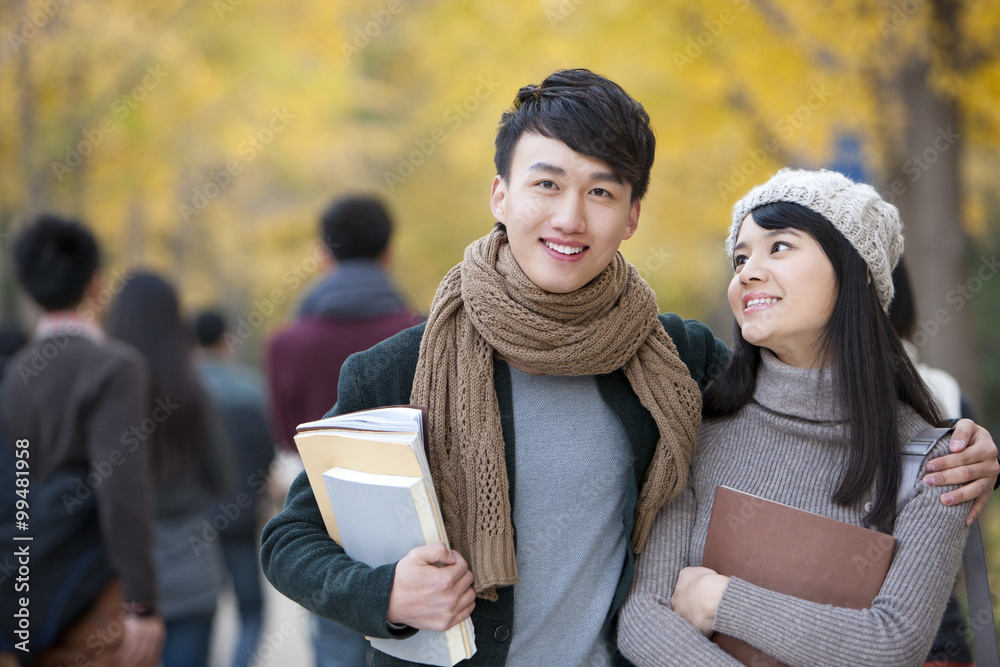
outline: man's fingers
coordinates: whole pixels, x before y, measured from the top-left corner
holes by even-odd
[[[974,502],[966,518],[966,526],[971,526],[984,507],[990,495],[980,495]]]
[[[966,445],[972,441],[973,435],[977,427],[973,421],[968,419],[961,419],[954,425],[954,431],[951,437],[949,446],[953,452],[963,450]]]
[[[990,488],[995,473],[989,464],[976,464],[954,468],[926,475],[924,481],[930,486],[962,485],[976,481],[982,481],[983,486],[989,484]],[[985,489],[979,489],[980,492]]]
[[[957,468],[979,462],[983,457],[971,447],[960,451],[929,460],[925,469],[929,472],[937,472]]]
[[[471,592],[474,579],[472,572],[467,569],[461,569],[457,566],[452,566],[451,568],[455,575],[451,583],[451,587],[455,590],[456,594],[461,591],[463,592],[467,589]]]
[[[428,564],[437,564],[450,565],[454,563],[453,553],[457,553],[450,550],[441,542],[419,546],[411,550],[408,554],[418,560]]]
[[[972,482],[942,495],[940,499],[942,503],[950,506],[970,501],[977,498],[987,490],[987,482],[983,479],[977,479]]]
[[[475,607],[475,596],[476,595],[472,594],[470,602],[463,608],[460,611],[455,618],[455,624],[462,622],[470,616]]]

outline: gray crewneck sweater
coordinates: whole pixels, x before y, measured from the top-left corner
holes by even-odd
[[[512,517],[516,531],[519,583],[513,587],[514,617],[507,666],[566,665],[609,666],[613,663],[607,644],[607,622],[629,544],[622,517],[628,476],[633,475],[630,444],[623,425],[602,399],[594,376],[531,375],[511,368],[515,439],[515,470]]]
[[[835,372],[790,368],[765,350],[753,401],[732,417],[704,423],[692,462],[690,483],[682,494],[659,512],[619,622],[619,648],[636,665],[740,665],[671,609],[669,603],[678,574],[683,567],[700,565],[715,488],[724,485],[859,526],[873,494],[854,507],[842,507],[832,501],[847,454],[845,431],[837,401]],[[957,487],[929,487],[917,481],[918,492],[897,517],[894,532],[898,546],[887,578],[871,609],[859,611],[816,604],[768,591],[735,578],[730,580],[718,609],[713,629],[751,643],[789,665],[920,665],[927,655],[956,576],[966,535],[964,521],[969,505],[945,506],[939,500],[940,495]],[[908,439],[927,426],[908,406],[899,405],[901,435]],[[947,438],[938,442],[928,458],[947,453]]]

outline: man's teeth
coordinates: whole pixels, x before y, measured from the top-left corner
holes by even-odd
[[[775,303],[780,300],[779,298],[770,297],[766,298],[755,298],[748,301],[745,308],[749,308],[758,305]]]
[[[562,254],[571,255],[580,253],[585,247],[573,247],[556,244],[548,242],[544,242],[546,246]]]

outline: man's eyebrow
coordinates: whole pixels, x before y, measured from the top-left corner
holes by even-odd
[[[556,165],[539,161],[528,167],[528,171],[539,171],[561,176],[566,175],[566,170]],[[623,179],[615,172],[598,171],[590,174],[590,179],[597,181],[609,181],[624,185]]]
[[[558,166],[543,162],[537,162],[529,167],[527,171],[540,171],[550,173],[557,175],[565,175],[566,171],[562,168]]]
[[[595,172],[590,175],[592,180],[601,181],[610,181],[623,185],[624,181],[616,172]]]

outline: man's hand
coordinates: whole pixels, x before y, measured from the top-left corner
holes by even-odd
[[[162,649],[165,637],[165,626],[163,621],[159,616],[141,617],[127,615],[124,621],[124,629],[122,641],[118,653],[120,667],[154,667],[159,664]]]
[[[387,619],[390,623],[409,626],[414,628],[444,631],[469,617],[475,605],[475,593],[472,587],[473,577],[463,557],[456,551],[447,549],[441,542],[430,545],[416,547],[397,563],[389,604]]]
[[[680,571],[671,600],[671,608],[678,614],[690,622],[707,637],[712,636],[714,619],[724,591],[729,581],[729,577],[723,576],[708,568],[700,567],[685,567]]]
[[[950,441],[951,454],[928,461],[924,482],[931,486],[965,484],[954,491],[941,495],[941,502],[947,505],[959,504],[974,499],[965,524],[970,525],[980,513],[993,491],[1000,469],[997,459],[997,448],[988,431],[965,418],[957,423]]]

